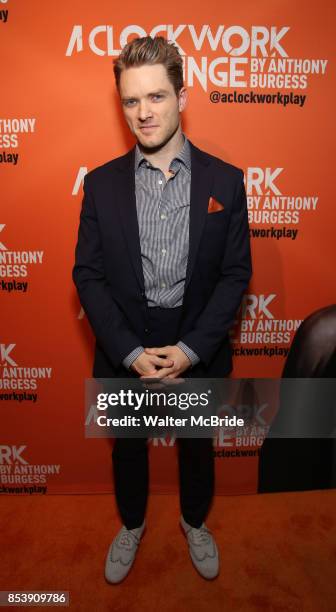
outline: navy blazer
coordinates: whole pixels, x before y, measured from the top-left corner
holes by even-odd
[[[121,362],[137,345],[150,346],[149,311],[145,294],[135,196],[134,148],[124,156],[115,159],[89,172],[84,179],[84,193],[73,274],[80,300],[96,337],[94,377],[113,377],[122,367]],[[227,375],[232,368],[231,352],[228,335],[251,275],[251,260],[245,189],[242,170],[202,151],[191,144],[191,184],[190,209],[189,251],[179,337],[200,357],[201,363],[196,366],[204,375]],[[224,210],[208,213],[209,197],[214,198],[224,206]]]

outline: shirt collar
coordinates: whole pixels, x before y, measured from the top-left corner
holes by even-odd
[[[178,160],[182,162],[189,171],[191,171],[191,157],[190,144],[188,140],[183,133],[184,138],[184,142],[183,146],[181,150],[173,159],[171,164],[175,161],[173,160]],[[148,161],[143,155],[139,148],[138,143],[135,148],[135,171],[139,170],[139,166]],[[151,165],[150,162],[147,163]]]

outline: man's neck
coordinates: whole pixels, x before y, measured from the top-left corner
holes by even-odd
[[[138,144],[140,150],[144,156],[154,167],[159,168],[167,175],[171,161],[179,154],[183,147],[184,141],[184,136],[182,132],[180,125],[178,129],[172,137],[162,148],[156,149],[152,152],[148,149],[143,149],[139,143]]]

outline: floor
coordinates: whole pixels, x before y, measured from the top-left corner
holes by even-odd
[[[147,515],[147,529],[131,572],[123,584],[112,586],[105,582],[103,572],[105,557],[109,544],[120,525],[112,495],[2,496],[0,505],[1,537],[0,590],[66,590],[70,592],[70,609],[74,611],[162,612],[167,611],[206,611],[336,612],[336,490],[216,497],[207,523],[215,536],[221,553],[221,574],[215,581],[206,581],[197,574],[189,559],[186,542],[178,525],[179,512],[177,495],[151,495]]]

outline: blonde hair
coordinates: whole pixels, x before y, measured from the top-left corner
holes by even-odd
[[[177,96],[183,85],[183,61],[177,47],[174,43],[167,41],[163,36],[152,38],[148,35],[147,37],[137,38],[128,43],[123,49],[118,57],[113,62],[113,68],[117,87],[119,91],[120,78],[122,71],[128,68],[149,65],[163,64],[167,71],[167,75],[169,80],[173,86]]]

